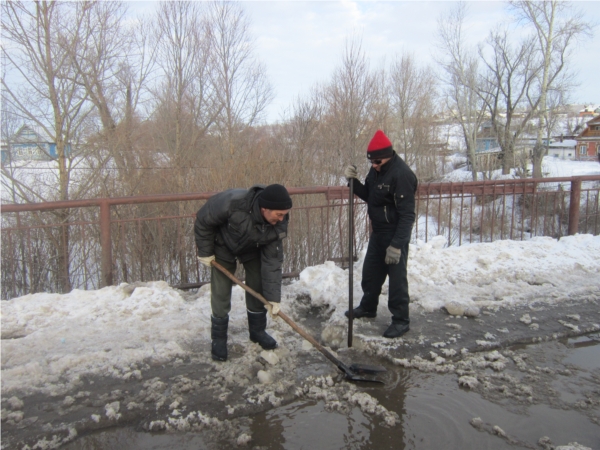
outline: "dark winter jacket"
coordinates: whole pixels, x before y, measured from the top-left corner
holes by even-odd
[[[261,261],[263,296],[270,302],[280,302],[281,294],[283,251],[282,241],[287,235],[288,216],[281,222],[274,226],[264,220],[257,201],[258,196],[265,186],[257,184],[249,189],[230,189],[212,196],[197,213],[194,230],[196,243],[199,257],[215,255],[217,259],[233,262],[237,258],[241,263],[260,257]]]
[[[394,152],[392,159],[382,166],[380,172],[371,167],[363,184],[358,180],[354,179],[354,192],[358,197],[367,202],[368,208],[368,214],[372,224],[373,232],[395,233],[390,245],[396,248],[401,248],[409,243],[415,218],[415,195],[418,184],[417,177],[403,159]]]

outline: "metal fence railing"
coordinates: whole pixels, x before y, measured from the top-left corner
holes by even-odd
[[[209,272],[197,262],[193,230],[195,213],[213,193],[202,193],[79,200],[30,204],[6,204],[2,206],[2,298],[7,299],[33,292],[67,292],[73,289],[92,289],[123,282],[162,280],[181,288],[197,286],[209,279]],[[456,183],[422,183],[417,192],[417,216],[412,239],[425,241],[442,234],[450,245],[506,239],[524,240],[534,236],[550,236],[555,238],[576,233],[600,234],[600,176],[567,178],[504,180]],[[285,274],[293,277],[306,267],[332,260],[344,264],[348,263],[348,187],[311,187],[307,188],[289,188],[293,201],[288,237],[285,241]],[[366,246],[369,230],[366,206],[355,198],[355,234],[352,239],[355,255]]]

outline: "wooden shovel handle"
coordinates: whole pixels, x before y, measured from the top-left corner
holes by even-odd
[[[332,362],[342,371],[346,372],[347,367],[310,335],[301,328],[288,316],[280,310],[277,315],[287,323],[306,340],[310,342],[313,346]],[[211,264],[242,288],[258,299],[266,306],[270,306],[270,303],[260,294],[243,283],[220,264],[213,260]]]

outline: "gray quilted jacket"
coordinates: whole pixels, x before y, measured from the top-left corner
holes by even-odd
[[[197,213],[194,229],[196,243],[199,257],[215,255],[217,259],[233,262],[237,259],[242,262],[261,257],[261,264],[263,295],[270,302],[280,302],[283,258],[283,240],[287,235],[288,216],[281,222],[274,226],[265,221],[260,212],[257,197],[266,186],[256,185],[248,189],[232,189],[221,192],[211,197]]]

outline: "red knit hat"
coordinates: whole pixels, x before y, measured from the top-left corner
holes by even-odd
[[[367,149],[367,159],[382,159],[391,157],[393,154],[393,149],[391,141],[388,138],[381,130],[377,130],[370,142]]]

